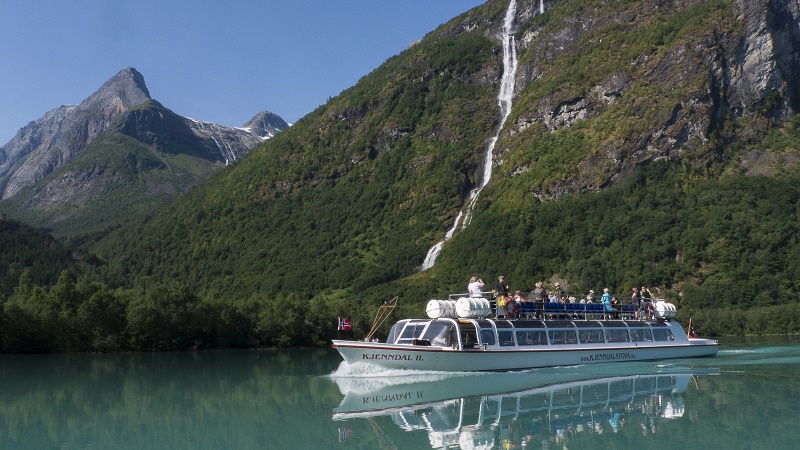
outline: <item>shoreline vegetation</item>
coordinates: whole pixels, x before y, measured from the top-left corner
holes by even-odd
[[[310,300],[290,295],[255,295],[246,300],[234,302],[211,296],[201,296],[178,283],[142,285],[128,289],[110,289],[101,283],[88,281],[85,276],[77,281],[65,269],[51,289],[33,285],[30,271],[25,271],[13,293],[7,297],[0,297],[0,353],[60,353],[83,352],[166,351],[218,349],[327,346],[333,338],[358,338],[366,333],[376,306],[362,305],[358,307],[342,300],[315,298]],[[707,337],[757,335],[797,335],[800,330],[800,304],[755,307],[751,309],[721,308],[679,310],[679,319],[684,326],[690,316],[699,335]],[[399,315],[403,317],[418,316],[425,304],[406,302]],[[336,332],[338,316],[350,316],[354,326],[351,332]],[[355,309],[363,313],[352,314]]]

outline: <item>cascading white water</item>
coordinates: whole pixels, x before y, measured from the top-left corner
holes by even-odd
[[[491,139],[486,151],[480,185],[470,191],[466,209],[458,214],[451,228],[446,234],[443,240],[434,245],[428,252],[420,270],[425,270],[433,266],[440,253],[445,242],[452,238],[459,226],[463,229],[471,222],[472,212],[481,191],[489,182],[491,177],[493,156],[493,150],[512,108],[512,104],[517,66],[517,56],[514,38],[511,34],[516,13],[516,0],[511,0],[504,19],[502,29],[503,51],[503,72],[500,90],[497,98],[501,113],[501,120],[496,133]]]
[[[199,125],[200,130],[206,133],[215,143],[221,155],[225,162],[226,167],[229,163],[229,161],[227,149],[223,147],[214,135],[212,131],[206,131],[206,123],[195,119],[188,119]]]
[[[544,0],[540,0],[540,14],[544,14]]]

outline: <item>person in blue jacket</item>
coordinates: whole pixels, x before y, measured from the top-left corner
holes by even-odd
[[[611,297],[609,293],[609,289],[608,288],[604,288],[604,292],[602,296],[601,297],[601,303],[605,306],[605,310],[608,312],[612,311]]]

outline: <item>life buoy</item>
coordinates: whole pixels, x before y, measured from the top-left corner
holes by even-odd
[[[516,301],[511,297],[507,299],[505,308],[508,317],[516,317],[516,314],[518,310],[518,305]]]

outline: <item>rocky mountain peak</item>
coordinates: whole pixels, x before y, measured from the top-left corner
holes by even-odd
[[[22,128],[12,140],[0,148],[0,200],[9,199],[26,187],[34,185],[54,171],[64,166],[75,156],[118,122],[120,131],[147,145],[168,153],[183,152],[227,163],[236,160],[262,141],[271,137],[289,126],[281,117],[267,111],[260,112],[242,128],[225,127],[212,123],[180,117],[163,107],[151,97],[142,74],[131,66],[120,71],[78,105],[64,106],[55,109]]]
[[[39,119],[23,127],[12,140],[0,148],[0,152],[3,156],[0,166],[0,199],[6,199],[13,196],[23,188],[36,182],[63,165],[104,131],[109,128],[114,121],[130,109],[151,99],[143,77],[135,68],[128,67],[115,75],[77,106],[63,106],[49,112]]]
[[[105,83],[95,92],[82,102],[79,106],[82,109],[96,111],[101,110],[105,112],[121,108],[127,110],[151,99],[150,95],[145,83],[144,78],[135,68],[129,67],[119,72]]]
[[[274,136],[278,132],[283,130],[289,127],[289,124],[279,116],[266,110],[258,113],[251,119],[241,127],[249,130],[264,139]]]

